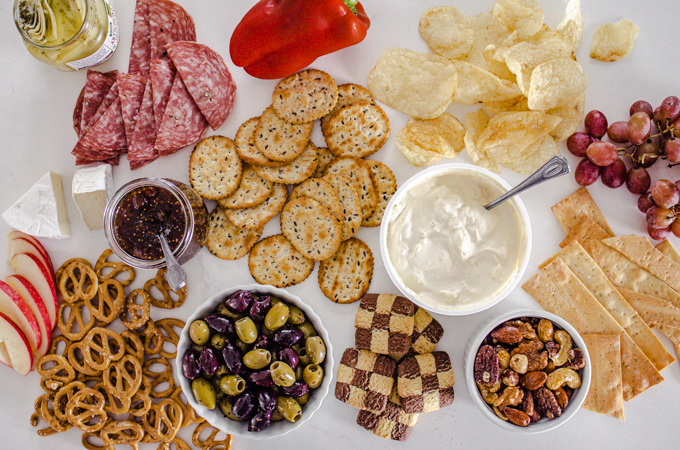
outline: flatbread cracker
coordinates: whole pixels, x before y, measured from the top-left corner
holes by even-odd
[[[551,208],[551,209],[565,232],[568,233],[574,227],[581,217],[586,215],[590,217],[611,236],[615,235],[601,211],[596,204],[586,187],[582,187]]]
[[[212,213],[209,218],[206,246],[212,254],[222,259],[229,260],[235,260],[245,256],[259,239],[263,231],[262,227],[251,230],[244,230],[237,227],[231,223],[227,217],[223,208],[218,205]]]
[[[249,253],[248,264],[251,275],[258,283],[272,285],[276,287],[283,288],[302,282],[310,275],[314,267],[314,262],[300,254],[284,236],[280,234],[265,238],[255,244]]]
[[[242,171],[242,164],[236,152],[234,142],[229,138],[222,136],[213,136],[203,139],[196,145],[190,156],[189,169],[190,184],[203,198],[214,200],[228,196],[237,189],[241,179]]]
[[[242,229],[249,230],[260,228],[265,225],[268,221],[279,213],[284,206],[287,199],[287,190],[284,184],[275,184],[271,194],[262,204],[249,208],[231,209],[225,210],[225,214],[234,225]]]
[[[227,197],[216,200],[221,207],[228,209],[247,208],[259,205],[265,201],[270,195],[273,189],[273,183],[260,177],[250,165],[244,162],[242,176],[238,188],[232,194]]]
[[[281,229],[283,234],[301,254],[308,258],[315,260],[324,260],[332,256],[340,247],[342,232],[342,224],[329,210],[316,200],[303,196],[299,196],[290,200],[281,211]]]
[[[562,249],[575,240],[579,242],[583,242],[590,239],[605,239],[610,237],[600,226],[596,224],[590,216],[582,216],[568,233],[564,240],[559,245]]]
[[[302,154],[290,162],[282,166],[274,167],[253,166],[253,169],[264,179],[275,183],[294,184],[300,183],[310,177],[314,172],[318,164],[318,158],[317,147],[309,140]]]
[[[282,162],[289,162],[301,155],[307,145],[313,129],[313,122],[298,124],[292,124],[282,119],[277,115],[272,106],[269,106],[262,114],[256,128],[254,140],[257,147],[264,156],[271,160]]]
[[[351,303],[360,299],[368,289],[372,280],[374,260],[371,250],[363,241],[354,238],[343,241],[338,251],[332,257],[321,262],[318,273],[319,286],[326,297],[337,303]]]
[[[659,372],[623,329],[604,308],[569,268],[562,259],[558,258],[549,264],[522,286],[545,310],[561,316],[572,325],[581,334],[594,333],[617,334],[621,335],[621,346],[623,397],[627,401],[664,380]]]
[[[669,240],[664,240],[656,246],[656,249],[660,251],[665,255],[670,258],[675,262],[680,263],[680,254],[672,244]]]
[[[323,177],[333,188],[338,196],[342,208],[343,216],[343,220],[342,241],[346,240],[352,237],[357,231],[361,225],[362,220],[361,215],[362,211],[360,197],[351,181],[341,175],[333,174],[328,174]]]
[[[680,328],[680,309],[676,308],[668,302],[657,297],[639,293],[619,287],[619,291],[626,300],[651,327],[663,325],[674,328]]]
[[[323,174],[337,174],[343,176],[351,181],[354,185],[361,199],[362,211],[362,219],[368,218],[374,211],[378,202],[378,196],[372,171],[366,163],[361,159],[351,156],[341,156],[336,158],[328,164]]]
[[[368,165],[373,173],[374,179],[378,193],[378,203],[373,213],[367,218],[362,220],[361,225],[368,227],[380,226],[384,212],[392,196],[396,192],[397,186],[396,178],[388,166],[378,161],[372,160],[364,160]]]
[[[620,336],[615,334],[581,334],[590,355],[591,367],[591,382],[588,394],[582,406],[586,409],[597,413],[610,415],[620,420],[625,421],[622,391],[621,359]]]

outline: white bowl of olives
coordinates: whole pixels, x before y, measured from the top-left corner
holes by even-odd
[[[283,435],[297,428],[312,416],[328,393],[332,380],[333,357],[328,334],[317,314],[299,298],[282,289],[269,286],[252,284],[236,286],[223,290],[208,299],[189,317],[179,339],[175,375],[190,405],[212,426],[232,435],[256,439],[270,438]]]

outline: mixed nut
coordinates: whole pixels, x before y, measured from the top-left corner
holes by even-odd
[[[580,370],[585,367],[585,356],[582,350],[574,347],[572,337],[565,331],[546,318],[523,317],[505,322],[494,329],[484,340],[476,355],[474,366],[474,377],[480,393],[485,402],[491,406],[498,417],[519,426],[526,426],[545,417],[552,419],[560,416],[569,403],[574,389],[580,388],[581,382]]]
[[[314,327],[298,307],[274,296],[247,291],[239,291],[228,296],[213,312],[190,324],[189,335],[193,344],[183,355],[182,366],[183,375],[190,380],[195,400],[210,410],[219,406],[226,417],[236,421],[249,421],[248,431],[261,431],[272,422],[285,419],[293,423],[301,418],[303,405],[307,403],[310,391],[319,387],[323,381],[326,346]]]

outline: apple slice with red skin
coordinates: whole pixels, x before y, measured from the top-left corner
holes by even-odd
[[[22,253],[29,253],[35,255],[47,268],[51,267],[50,263],[34,244],[29,240],[22,237],[18,237],[11,240],[8,244],[8,253],[10,263],[12,258],[15,254]]]
[[[56,324],[58,306],[55,282],[53,273],[45,267],[41,261],[36,256],[29,253],[20,253],[13,256],[10,263],[13,268],[15,273],[22,276],[32,284],[42,299],[49,314],[52,330]]]
[[[42,344],[34,353],[36,360],[48,352],[51,341],[51,336],[52,332],[51,323],[47,309],[41,297],[30,282],[20,275],[10,275],[4,281],[15,290],[24,300],[29,306],[33,312],[38,322],[42,336]]]
[[[39,324],[31,308],[21,295],[5,282],[0,279],[0,311],[10,318],[16,324],[20,327],[29,341],[31,348],[34,352],[41,348],[42,342],[42,336]]]
[[[29,341],[18,325],[11,320],[8,316],[0,312],[0,362],[12,368],[20,374],[24,376],[28,374],[33,366],[33,353]]]
[[[11,259],[13,255],[21,252],[17,251],[12,252],[12,241],[15,239],[23,239],[27,241],[35,247],[39,253],[43,256],[43,260],[46,261],[48,269],[52,272],[54,272],[53,264],[50,257],[48,253],[42,244],[34,237],[25,233],[16,230],[11,232],[7,236],[8,248],[7,263],[10,264]]]

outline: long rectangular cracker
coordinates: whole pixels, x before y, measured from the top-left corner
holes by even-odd
[[[601,269],[576,240],[554,255],[552,259],[561,258],[571,270],[607,311],[622,327],[650,360],[659,371],[676,361],[662,344],[648,325],[612,284]]]
[[[601,211],[586,188],[582,187],[551,208],[551,209],[565,232],[568,233],[577,223],[583,216],[589,216],[611,236],[615,236],[615,234],[609,225]]]
[[[621,340],[623,391],[624,399],[628,401],[652,386],[662,382],[663,378],[651,362],[617,322],[604,308],[569,268],[562,259],[558,258],[549,264],[522,286],[543,308],[564,318],[580,333],[596,333],[617,334],[621,335]]]
[[[624,409],[622,393],[622,382],[620,340],[620,336],[615,334],[583,334],[582,337],[585,342],[590,356],[592,376],[588,394],[582,406],[586,409],[602,414],[607,414],[624,421]]]
[[[569,232],[563,241],[558,245],[563,248],[575,240],[582,242],[592,239],[605,239],[611,237],[589,216],[583,216],[574,226]]]
[[[656,249],[660,251],[674,261],[680,263],[680,254],[677,250],[668,240],[664,240],[656,246]]]

